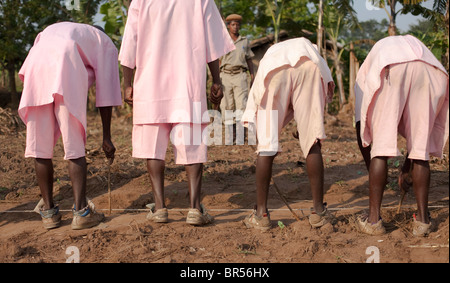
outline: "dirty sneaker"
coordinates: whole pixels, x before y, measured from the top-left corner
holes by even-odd
[[[151,203],[146,205],[146,207],[150,209],[150,211],[147,215],[146,218],[153,221],[157,223],[167,223],[168,221],[168,212],[167,208],[162,208],[155,211],[155,203]]]
[[[428,224],[417,220],[415,214],[413,214],[412,231],[413,235],[419,237],[423,237],[428,236],[428,235],[431,231],[431,225],[432,227],[431,218],[430,221]]]
[[[382,223],[382,219],[380,217],[380,219],[377,223],[373,224],[369,223],[368,220],[368,215],[364,214],[363,215],[359,215],[355,220],[356,229],[360,232],[371,235],[381,235],[386,233],[386,231]]]
[[[332,223],[334,219],[334,217],[329,211],[327,208],[327,204],[325,202],[324,205],[324,210],[320,213],[315,213],[311,207],[311,213],[309,216],[309,222],[311,226],[315,228],[319,228],[323,226],[328,223]]]
[[[201,207],[202,211],[197,210],[199,209],[194,208],[190,208],[187,215],[186,222],[187,223],[193,225],[203,225],[211,223],[214,219],[212,216],[207,213],[205,208],[201,203]]]
[[[266,231],[270,229],[271,227],[270,216],[268,212],[264,214],[260,217],[256,215],[256,209],[254,209],[251,214],[246,217],[243,221],[247,228],[254,228],[262,231]]]
[[[76,211],[74,207],[73,212],[73,220],[71,226],[72,230],[77,230],[89,228],[93,227],[99,224],[104,218],[104,214],[96,212],[93,204],[90,200],[85,208],[84,208],[80,210]]]
[[[38,211],[41,216],[44,228],[49,229],[51,229],[59,227],[61,222],[61,214],[59,214],[59,206],[54,206],[54,207],[48,210],[43,210],[42,208]]]

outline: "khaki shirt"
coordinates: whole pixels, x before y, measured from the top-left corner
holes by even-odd
[[[237,40],[234,43],[237,48],[233,51],[225,55],[221,59],[221,63],[220,70],[226,69],[231,71],[243,69],[248,70],[248,66],[246,60],[250,59],[250,58],[254,57],[254,53],[252,51],[250,47],[249,40],[244,36],[239,36]]]

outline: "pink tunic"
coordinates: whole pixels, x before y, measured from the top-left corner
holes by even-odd
[[[305,38],[295,38],[274,45],[268,49],[260,63],[253,85],[250,91],[246,109],[243,115],[242,121],[247,122],[253,122],[255,115],[260,104],[267,91],[268,85],[270,83],[271,73],[273,73],[287,67],[294,67],[305,57],[312,61],[318,68],[322,78],[323,89],[328,91],[324,93],[325,97],[325,102],[329,103],[332,99],[334,88],[334,82],[329,68],[325,60],[319,54],[315,45]]]
[[[19,76],[24,85],[18,112],[22,120],[26,123],[28,107],[48,104],[54,102],[54,94],[62,95],[70,113],[78,119],[86,130],[86,107],[88,90],[92,83],[96,82],[96,107],[117,106],[122,104],[118,64],[118,51],[109,37],[101,31],[90,25],[66,22],[50,25],[38,35],[24,63],[19,72]]]
[[[370,133],[367,129],[367,115],[371,107],[374,96],[382,84],[381,78],[384,69],[390,65],[415,61],[421,61],[437,68],[447,76],[447,85],[448,83],[448,75],[445,69],[442,65],[425,45],[416,38],[410,35],[404,36],[390,36],[379,41],[375,44],[359,70],[356,80],[355,89],[355,118],[356,122],[361,121],[361,137],[364,147],[370,146],[372,140]],[[448,110],[448,103],[441,110],[441,114],[436,117],[434,131],[431,136],[437,137],[441,136],[446,140],[448,136],[449,121]],[[448,91],[447,93],[447,101],[448,99]]]
[[[127,21],[119,57],[121,64],[132,69],[136,68],[134,83],[133,124],[170,123],[208,123],[209,119],[202,122],[202,115],[207,109],[206,92],[207,64],[235,49],[234,43],[229,35],[224,23],[213,0],[166,0],[162,1],[152,0],[133,0],[129,8]]]

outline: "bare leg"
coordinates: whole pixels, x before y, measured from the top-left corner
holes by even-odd
[[[42,197],[44,201],[44,210],[48,210],[54,207],[53,198],[53,176],[54,172],[53,168],[53,164],[51,159],[47,159],[35,158],[35,168],[38,185],[40,189]]]
[[[256,215],[259,217],[263,216],[268,211],[267,207],[268,193],[271,179],[272,175],[272,167],[274,159],[276,155],[272,156],[264,156],[258,155],[257,159],[256,170],[256,185],[257,195],[256,199],[257,207]]]
[[[324,211],[323,200],[324,173],[324,168],[321,151],[321,147],[320,142],[313,145],[306,159],[306,165],[307,173],[309,178],[311,190],[313,201],[314,210],[316,213],[320,213]]]
[[[75,210],[81,210],[87,206],[86,195],[86,186],[87,166],[85,157],[81,157],[81,158],[69,160],[69,164],[68,166],[69,170],[69,174],[72,184],[74,198]]]
[[[155,201],[155,211],[162,208],[166,208],[164,197],[164,181],[165,161],[163,160],[151,159],[147,159],[147,167],[149,174],[150,178]]]
[[[190,206],[191,208],[195,208],[202,212],[200,199],[201,197],[202,175],[203,169],[203,164],[201,163],[197,163],[199,164],[195,164],[185,165],[185,169],[187,174],[190,199]]]
[[[365,147],[362,146],[362,141],[360,135],[360,122],[357,122],[356,124],[357,140],[358,146],[363,157],[367,169],[368,171],[370,167],[370,163],[371,159],[370,158],[371,146]]]
[[[412,176],[414,193],[417,201],[418,215],[416,216],[418,221],[429,224],[428,209],[428,197],[430,182],[430,169],[428,161],[417,160],[413,160]]]
[[[370,165],[369,174],[369,216],[368,221],[373,224],[378,222],[380,218],[380,211],[384,190],[386,184],[387,176],[387,157],[374,157],[371,161]]]

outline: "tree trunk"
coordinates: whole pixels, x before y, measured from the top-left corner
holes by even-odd
[[[390,17],[390,22],[388,30],[389,36],[393,36],[397,35],[396,24],[396,15],[395,8],[397,1],[398,0],[391,0],[389,1],[390,9],[390,14],[389,19]]]
[[[8,84],[7,81],[7,72],[3,67],[1,73],[2,73],[1,78],[1,87],[6,88]]]
[[[339,60],[339,54],[336,42],[332,39],[333,45],[333,57],[336,76],[339,93],[340,108],[342,108],[342,107],[346,101],[344,88],[342,76],[342,71]]]
[[[7,63],[7,68],[9,80],[9,90],[11,95],[11,99],[10,103],[11,103],[13,107],[18,106],[19,102],[17,93],[16,89],[15,74],[15,64],[10,62]]]
[[[445,35],[447,40],[447,44],[448,44],[449,40],[449,2],[447,1],[446,5],[445,24],[446,28],[445,29]],[[447,45],[447,47],[445,55],[442,56],[445,58],[441,58],[444,60],[442,60],[444,64],[443,64],[446,68],[448,73],[449,71],[449,46]]]
[[[354,87],[356,79],[356,75],[357,75],[355,71],[356,67],[357,59],[354,53],[354,45],[352,41],[350,44],[350,48],[349,69],[349,94],[348,101],[352,108],[353,109],[354,109],[355,103],[355,96]]]
[[[319,18],[317,34],[317,46],[319,54],[321,54],[322,45],[323,35],[323,0],[320,0],[319,5]]]

